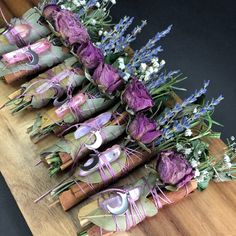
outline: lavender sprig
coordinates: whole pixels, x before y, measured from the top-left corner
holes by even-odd
[[[113,29],[106,33],[102,38],[100,44],[101,42],[101,45],[105,44],[118,35],[123,35],[128,28],[132,23],[134,18],[132,17],[126,16],[120,20],[118,24],[115,25]]]
[[[177,103],[171,110],[167,111],[163,117],[159,118],[158,123],[161,126],[165,125],[168,121],[181,111],[186,107],[191,104],[197,101],[197,99],[201,97],[202,95],[206,94],[207,90],[207,88],[209,85],[210,81],[205,81],[204,84],[203,88],[199,89],[201,90],[196,90],[195,93],[188,97],[187,99],[183,100],[182,104]]]
[[[201,117],[205,115],[209,112],[214,111],[215,107],[225,98],[221,95],[216,99],[212,99],[212,100],[210,103],[208,100],[204,107],[201,108],[196,111],[191,119],[191,122],[193,122],[197,120]]]
[[[163,140],[167,140],[173,137],[174,137],[175,134],[177,134],[181,133],[187,129],[188,129],[192,126],[191,125],[190,121],[186,116],[184,117],[180,120],[181,121],[175,120],[172,125],[171,127],[170,125],[164,128],[164,130],[162,138]]]
[[[155,89],[160,87],[168,81],[166,80],[172,79],[175,75],[179,74],[180,71],[178,70],[175,71],[171,71],[166,74],[167,73],[162,73],[159,75],[158,76],[155,72],[155,74],[151,74],[150,79],[151,80],[147,81],[146,86],[148,90],[150,90],[154,88],[155,88]]]
[[[135,52],[134,56],[131,60],[127,65],[127,72],[130,74],[135,74],[136,68],[141,67],[139,66],[143,63],[150,63],[153,58],[157,56],[158,53],[163,51],[162,47],[160,46],[158,46],[158,47],[152,50],[149,50],[142,53],[142,54],[137,51]]]
[[[134,18],[133,17],[125,16],[125,17],[121,19],[119,23],[114,26],[113,30],[110,31],[106,33],[106,35],[102,37],[101,42],[99,42],[99,47],[103,52],[104,54],[108,54],[115,46],[120,37],[122,37],[126,31],[133,22]]]
[[[143,20],[141,25],[136,26],[132,31],[130,34],[126,35],[126,37],[122,38],[121,41],[123,45],[123,48],[127,47],[129,44],[135,40],[136,40],[137,35],[142,32],[142,29],[147,25],[147,21],[145,20]]]
[[[77,14],[80,18],[84,13],[85,15],[85,12],[89,9],[90,9],[96,5],[96,3],[97,5],[99,1],[97,0],[91,0],[87,1],[83,6],[82,4],[82,7],[78,13]]]
[[[159,33],[159,32],[151,39],[148,42],[144,47],[139,50],[135,51],[134,55],[130,62],[127,66],[127,72],[130,74],[134,74],[136,68],[140,66],[142,62],[143,63],[150,63],[153,58],[156,57],[157,54],[162,51],[162,50],[161,46],[156,47],[157,42],[162,38],[164,37],[171,31],[172,25],[170,25],[167,29]]]
[[[186,116],[185,116],[180,120],[173,120],[173,122],[168,124],[169,125],[164,126],[163,130],[163,134],[161,138],[158,140],[157,141],[158,145],[159,143],[165,140],[168,140],[190,128],[196,125],[196,123],[199,119],[204,117],[210,112],[214,111],[215,107],[223,100],[223,96],[221,95],[216,99],[212,99],[212,100],[210,103],[209,101],[202,107],[191,116],[190,117]],[[202,133],[200,136],[196,136],[199,137],[203,136],[203,134]],[[207,134],[208,134],[208,130],[207,132],[203,132]]]
[[[118,24],[114,26],[114,29],[108,32],[107,32],[105,36],[103,36],[101,41],[98,45],[105,55],[106,55],[112,52],[117,53],[123,50],[132,42],[135,40],[137,35],[142,32],[143,27],[147,24],[146,21],[142,21],[142,25],[135,27],[131,33],[125,36],[125,33],[129,27],[133,22],[134,18],[132,17],[125,16]]]
[[[161,32],[158,32],[153,38],[148,41],[148,42],[143,48],[136,52],[137,54],[141,53],[140,54],[144,53],[149,50],[153,49],[153,47],[155,47],[157,42],[162,38],[166,36],[169,32],[170,34],[171,28],[172,30],[172,25],[170,25],[167,29]]]

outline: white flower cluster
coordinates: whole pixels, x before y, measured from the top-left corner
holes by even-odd
[[[187,156],[191,154],[192,152],[192,148],[187,148],[182,145],[179,143],[177,143],[176,146],[177,151],[182,153]]]
[[[95,26],[97,23],[98,22],[94,19],[91,19],[89,23],[90,23],[90,24]]]
[[[103,29],[99,30],[98,34],[100,35],[98,36],[105,36],[109,33],[107,31],[102,28]]]
[[[194,107],[193,114],[195,114],[199,111],[197,110],[199,109],[195,108]]]
[[[73,3],[77,6],[85,6],[86,5],[86,1],[84,0],[72,0]]]
[[[193,160],[192,159],[190,163],[193,168],[199,167],[197,166],[201,163],[200,162],[194,159]]]
[[[117,61],[118,61],[118,68],[122,71],[124,72],[123,79],[126,81],[128,81],[131,75],[132,74],[130,74],[125,71],[126,67],[125,62],[123,57],[119,57]],[[124,55],[127,56],[127,54]]]
[[[192,135],[193,134],[191,129],[186,129],[185,134],[183,134],[187,137],[191,137]]]
[[[123,71],[124,71],[126,67],[125,65],[124,58],[120,57],[119,59],[118,57],[119,69]]]
[[[111,2],[114,6],[116,4],[116,0],[102,0],[106,3]]]
[[[225,153],[223,161],[222,170],[226,170],[231,168],[232,167],[231,158],[226,154]]]
[[[67,10],[71,10],[71,7],[65,5],[61,5],[61,9]]]
[[[151,63],[152,64],[148,65],[145,63],[141,63],[139,70],[140,71],[140,75],[139,75],[141,80],[147,81],[149,80],[151,75],[155,73],[158,73],[160,69],[164,66],[166,62],[163,59],[160,63],[158,58],[153,58]]]
[[[98,8],[102,7],[100,6],[102,5],[98,2],[94,5]]]
[[[229,147],[232,152],[236,153],[236,144],[235,140],[236,140],[234,136],[231,136],[230,138],[230,142]]]
[[[182,153],[186,156],[189,161],[191,166],[195,169],[195,174],[194,178],[198,181],[196,182],[203,182],[209,175],[209,173],[205,170],[200,172],[200,171],[198,168],[200,164],[201,164],[199,160],[202,154],[202,151],[199,150],[197,154],[198,156],[197,158],[196,155],[190,155],[193,153],[193,149],[190,147],[186,147],[182,145],[179,143],[177,143],[176,146],[177,151],[181,152]],[[192,131],[191,130],[187,130],[187,135],[185,132],[185,136],[190,136],[192,135]]]
[[[67,2],[61,5],[61,8],[64,9],[68,10],[72,10],[72,7],[81,7],[86,6],[86,0],[68,0]],[[69,3],[69,5],[65,4],[68,3]],[[71,5],[73,4],[74,6]]]
[[[86,7],[87,1],[85,0],[67,0],[64,4],[63,1],[59,1],[58,3],[61,3],[62,2],[61,8],[64,9],[68,10],[72,10],[72,6],[73,8],[78,7]],[[116,4],[116,0],[103,0],[103,3],[107,4],[110,3],[114,5]],[[102,4],[98,1],[95,5],[98,9],[99,8],[102,6],[104,6],[104,4]],[[106,11],[106,8],[103,8],[104,11]],[[73,4],[74,6],[71,5]],[[67,4],[68,2],[68,6]]]
[[[209,172],[206,170],[201,171],[201,173],[197,168],[195,171],[195,178],[198,183],[203,182],[207,179],[209,178]]]

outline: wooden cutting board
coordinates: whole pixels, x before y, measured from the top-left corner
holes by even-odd
[[[35,164],[38,159],[38,154],[40,150],[56,140],[56,138],[52,136],[36,145],[32,143],[26,133],[26,129],[31,125],[37,112],[28,111],[12,116],[8,108],[4,108],[0,113],[0,169],[30,229],[35,236],[63,236],[68,235],[74,236],[80,227],[77,217],[78,210],[81,206],[79,205],[66,214],[58,205],[51,208],[48,207],[49,201],[44,200],[37,204],[33,202],[36,198],[60,181],[61,179],[49,178],[47,169],[42,166],[35,167]],[[130,232],[116,234],[119,235],[141,236],[148,235],[152,236],[163,235],[173,236],[182,235],[222,235],[231,236],[236,235],[236,183],[231,182],[229,183],[211,183],[209,188],[203,193],[196,192],[182,201],[174,205],[161,209],[157,216],[150,219],[148,219]],[[19,7],[17,14],[23,13],[33,3],[29,0],[13,0],[14,4],[7,0],[0,0],[0,6],[4,5],[8,11],[9,16],[16,14],[16,8]],[[7,85],[0,81],[0,105],[6,101],[9,94],[19,88],[19,84],[13,85]],[[210,143],[212,152],[219,155],[223,153],[224,143],[220,140],[215,140]],[[128,178],[134,180],[138,170]],[[127,178],[123,183],[129,180]]]

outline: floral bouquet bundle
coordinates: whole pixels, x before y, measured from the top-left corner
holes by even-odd
[[[12,19],[10,23],[6,22],[7,26],[4,31],[0,34],[0,56],[7,53],[23,47],[33,43],[37,41],[42,38],[44,38],[50,34],[50,30],[47,28],[46,23],[39,12],[36,8],[30,8],[20,19],[16,18]]]
[[[114,112],[107,112],[103,113],[96,117],[88,120],[83,123],[75,125],[76,130],[66,135],[53,145],[45,150],[41,151],[42,161],[49,166],[50,175],[53,175],[71,166],[75,167],[81,160],[93,150],[100,148],[101,146],[118,138],[124,133],[127,122],[128,114],[127,112],[118,113],[118,111]]]
[[[94,114],[107,108],[113,104],[118,99],[111,99],[103,94],[95,87],[90,84],[86,87],[78,92],[78,96],[68,98],[67,102],[59,107],[54,107],[44,114],[37,117],[33,125],[28,130],[33,141],[36,142],[43,138],[52,132],[57,133],[62,130],[75,123],[86,119],[90,117]],[[178,72],[171,72],[167,74],[161,74],[156,84],[156,88],[146,89],[142,82],[135,78],[127,85],[122,95],[122,107],[133,114],[136,112],[148,110],[154,107],[154,100],[158,103],[155,106],[161,108],[165,106],[166,101],[171,97],[172,85],[182,80],[179,77]],[[107,84],[112,84],[113,78],[110,72],[111,83],[108,80]],[[106,75],[109,76],[109,70]],[[114,72],[113,76],[117,76]],[[168,80],[168,83],[163,83]]]
[[[95,88],[91,89],[88,84],[88,86],[81,90],[75,95],[72,97],[68,97],[65,103],[58,107],[53,107],[43,114],[38,115],[34,123],[28,130],[31,140],[35,143],[39,141],[53,132],[53,133],[58,134],[72,125],[76,123],[82,122],[96,114],[105,110],[114,105],[116,100],[112,100],[102,96],[100,91]]]
[[[56,37],[52,37],[52,39],[47,40],[43,39],[38,42],[31,45],[32,41],[27,43],[22,49],[3,54],[3,58],[0,63],[0,68],[2,68],[2,72],[0,75],[7,83],[11,83],[23,77],[34,74],[54,65],[61,62],[69,56],[67,48],[61,46],[61,41]],[[94,9],[96,1],[92,1],[88,1],[85,5],[77,9],[79,11],[79,15],[83,20],[83,26],[76,18],[76,14],[74,14],[70,11],[64,16],[58,18],[60,27],[59,32],[60,36],[62,31],[64,36],[73,38],[72,42],[82,42],[85,38],[90,38],[89,33],[92,39],[96,41],[98,37],[100,37],[98,32],[104,27],[108,27],[110,24],[110,20],[109,9],[98,7]],[[63,3],[59,4],[49,4],[44,9],[44,4],[40,5],[40,10],[37,11],[41,14],[40,21],[44,21],[44,17],[49,18],[57,8],[63,11],[60,7],[64,7]],[[99,24],[92,24],[91,22],[96,19]],[[87,27],[88,31],[84,29]]]
[[[144,221],[147,218],[155,216],[162,207],[176,203],[186,197],[197,189],[197,185],[195,181],[190,182],[183,187],[174,192],[161,190],[157,194],[158,187],[155,188],[155,184],[150,182],[151,176],[145,177],[129,185],[125,188],[115,188],[107,189],[98,196],[97,199],[90,203],[85,207],[79,210],[78,218],[79,218],[81,226],[84,230],[77,235],[84,236],[109,236],[116,232],[127,231]]]
[[[70,57],[69,51],[66,47],[62,47],[56,38],[49,38],[51,37],[42,39],[35,43],[29,46],[26,46],[20,49],[5,54],[4,53],[0,62],[0,67],[1,69],[0,76],[5,82],[10,83],[18,80],[30,75],[33,75],[52,66],[62,62],[66,59]]]
[[[135,168],[147,162],[153,157],[153,153],[144,152],[130,149],[124,146],[124,142],[120,144],[116,144],[100,152],[95,153],[90,155],[83,163],[79,165],[77,169],[71,178],[58,186],[51,191],[51,196],[53,199],[58,198],[58,201],[65,212],[90,196],[117,180],[131,171]]]
[[[128,186],[108,189],[98,195],[93,202],[80,209],[78,216],[82,227],[86,229],[90,223],[94,224],[87,230],[83,231],[80,235],[111,235],[112,232],[123,231],[127,231],[149,217],[155,216],[163,206],[175,203],[185,197],[198,188],[201,191],[207,188],[210,180],[218,182],[228,181],[236,178],[235,173],[235,169],[236,163],[232,161],[236,158],[235,151],[235,143],[231,142],[226,149],[225,154],[219,158],[215,157],[210,154],[208,145],[200,139],[187,143],[179,149],[179,144],[172,148],[159,153],[154,165],[148,167],[148,173],[137,181]],[[191,153],[185,154],[187,149],[191,149]]]
[[[208,82],[206,82],[203,88],[196,92],[188,98],[184,100],[182,104],[178,103],[171,108],[167,108],[161,113],[156,113],[154,121],[142,113],[138,113],[135,117],[129,124],[127,129],[128,135],[125,140],[119,146],[123,154],[119,157],[124,158],[125,164],[121,164],[121,158],[109,159],[109,155],[107,155],[108,160],[97,158],[104,154],[99,153],[97,157],[92,156],[87,158],[83,164],[79,165],[73,176],[70,180],[60,185],[51,192],[52,196],[58,196],[61,205],[65,211],[69,209],[97,191],[105,187],[113,181],[128,173],[138,166],[143,164],[159,153],[166,150],[174,155],[173,150],[181,151],[176,148],[176,142],[178,148],[182,145],[188,146],[192,145],[191,148],[186,148],[183,157],[194,165],[197,161],[191,160],[187,155],[195,153],[198,157],[199,165],[205,166],[211,158],[207,155],[209,152],[204,149],[208,148],[207,144],[202,141],[202,137],[215,138],[220,135],[211,131],[212,124],[214,123],[211,118],[211,114],[217,104],[218,105],[222,98],[214,99],[210,102],[203,102],[201,101],[207,90]],[[194,175],[191,167],[188,178],[192,179]],[[181,182],[176,188],[181,188],[185,182]],[[167,189],[176,189],[170,184]],[[208,121],[208,126],[203,123],[204,120]],[[112,168],[117,165],[122,169]],[[109,153],[113,148],[104,151]],[[181,176],[178,171],[173,172]],[[94,146],[95,154],[98,152]],[[185,167],[181,164],[180,169]],[[195,173],[199,172],[195,170]]]
[[[212,122],[210,115],[221,98],[207,102],[201,106],[197,103],[193,103],[197,96],[195,95],[203,93],[204,88],[189,98],[183,101],[182,105],[178,104],[157,120],[159,124],[166,120],[171,111],[175,113],[177,106],[182,117],[172,119],[174,125],[177,129],[173,130],[166,136],[166,128],[160,128],[162,135],[154,140],[155,150],[158,153],[154,162],[147,167],[147,174],[137,181],[129,186],[125,187],[108,189],[99,194],[96,201],[81,209],[78,216],[83,227],[87,228],[89,223],[95,224],[87,231],[82,232],[81,235],[101,235],[101,231],[105,235],[111,235],[107,232],[126,231],[148,218],[157,214],[159,209],[165,205],[174,203],[180,200],[196,189],[201,191],[206,189],[211,180],[218,182],[228,181],[236,178],[235,174],[236,160],[234,137],[232,137],[223,155],[213,155],[210,151],[208,143],[210,139],[218,137],[218,134],[211,131]],[[132,130],[135,123],[130,125],[130,134],[133,139],[137,139],[137,130]],[[188,103],[194,112],[189,113],[186,104]],[[205,118],[209,123],[208,126],[200,121]],[[176,126],[181,119],[185,120],[184,124]],[[146,134],[138,136],[140,138],[145,138]],[[187,117],[191,118],[191,122],[188,124]],[[74,196],[79,196],[76,191]],[[198,121],[194,120],[197,116]],[[138,132],[142,134],[139,128]],[[170,117],[168,120],[171,124]]]
[[[171,31],[171,26],[162,32],[158,33],[141,49],[136,51],[133,58],[127,53],[128,48],[131,42],[133,42],[146,24],[144,20],[141,25],[134,28],[131,33],[127,34],[125,33],[135,18],[129,17],[125,17],[109,31],[103,28],[98,31],[99,36],[96,41],[91,37],[89,24],[85,23],[83,12],[77,15],[70,11],[69,10],[60,8],[58,4],[49,4],[44,7],[43,12],[44,17],[47,19],[55,34],[61,38],[63,43],[71,48],[73,53],[76,55],[85,69],[85,74],[88,79],[96,85],[98,86],[101,91],[107,94],[114,95],[114,92],[121,89],[124,83],[136,76],[141,80],[147,82],[152,79],[153,83],[156,76],[165,63],[164,61],[159,62],[157,56],[158,53],[162,51],[161,47],[156,45],[160,39],[166,36]],[[83,8],[88,9],[88,5],[97,7],[96,8],[95,12],[106,8],[110,1],[102,1],[102,3],[96,4],[100,1],[88,1],[87,5]],[[94,25],[100,24],[94,19]],[[154,86],[154,84],[149,84],[149,87]]]
[[[21,88],[9,96],[10,100],[3,106],[10,106],[11,104],[12,113],[15,113],[24,110],[28,108],[32,108],[36,109],[41,108],[45,106],[52,100],[54,100],[54,104],[58,106],[63,102],[59,99],[64,99],[64,95],[67,94],[72,93],[75,88],[81,86],[86,79],[80,65],[75,57],[70,57],[64,61],[64,62],[41,74],[32,80],[21,85]]]
[[[150,110],[155,107],[161,109],[162,104],[157,101],[161,98],[170,96],[174,84],[180,81],[178,71],[175,71],[167,73],[159,73],[165,63],[164,61],[158,62],[157,54],[162,50],[161,47],[156,47],[157,42],[169,32],[171,27],[164,31],[155,35],[143,48],[135,52],[135,57],[130,59],[130,57],[125,53],[123,51],[130,42],[135,39],[136,35],[146,23],[144,21],[142,25],[134,29],[133,32],[125,37],[124,33],[132,22],[133,19],[129,17],[125,17],[107,34],[98,45],[97,47],[90,43],[89,48],[88,53],[82,54],[80,56],[81,61],[85,68],[86,75],[103,93],[108,94],[111,98],[117,95],[121,95],[122,99],[122,105],[125,104],[126,108],[129,113],[134,114],[137,112]],[[61,155],[57,152],[55,157],[51,151],[50,155],[45,158],[51,166],[52,173],[58,172],[62,163],[63,163]],[[73,164],[74,162],[70,156],[66,155],[66,163],[70,163],[66,167]],[[145,163],[146,157],[141,162],[137,162],[135,166]],[[99,66],[95,63],[97,58],[101,58]],[[128,84],[123,91],[121,90],[125,83]],[[98,49],[103,52],[104,58],[98,51]],[[158,134],[154,130],[154,136]],[[131,171],[134,167],[131,164]],[[117,42],[111,40],[115,38]],[[122,41],[122,46],[118,43]],[[114,47],[109,46],[114,43]],[[93,150],[97,149],[94,145]],[[77,203],[75,201],[71,206]],[[115,57],[111,58],[113,54]]]
[[[39,108],[43,106],[47,105],[48,101],[50,97],[55,98],[54,93],[56,93],[60,90],[64,90],[63,86],[61,87],[60,83],[54,83],[51,79],[46,82],[40,79],[45,76],[41,75],[31,82],[27,83],[22,86],[21,92],[17,91],[12,95],[10,95],[11,101],[6,104],[16,104],[13,110],[14,112],[23,110],[27,107]],[[82,56],[82,60],[86,65],[90,65],[90,67],[96,63],[97,65],[103,58],[99,50],[94,47],[86,47],[81,55]],[[104,80],[105,80],[104,76],[110,77],[108,81],[115,82],[111,79],[119,79],[119,75],[115,69],[111,69],[106,71],[106,75],[102,74]],[[64,16],[63,20],[64,18],[65,27],[69,25],[70,27],[70,19],[76,16],[71,12],[67,12],[72,17],[68,17],[68,15]],[[34,92],[36,91],[41,90],[41,86],[45,87],[45,91],[38,93]],[[49,10],[51,5],[46,7],[43,12],[47,15],[49,6]],[[53,69],[45,73],[50,73],[55,70]],[[87,12],[90,8],[86,4]],[[85,9],[81,15],[81,16],[86,13]],[[102,18],[100,22],[103,26],[102,20],[106,21]],[[75,27],[79,22],[75,22]],[[84,29],[84,30],[88,36],[88,32]],[[61,73],[66,75],[66,72],[61,72]],[[95,12],[102,9],[98,8]],[[56,66],[55,71],[59,70]],[[16,74],[11,75],[11,76],[15,77]],[[74,29],[69,27],[68,30]],[[87,17],[88,22],[90,17]],[[82,38],[82,35],[77,36]],[[111,83],[108,84],[112,87]],[[95,26],[99,29],[99,26]],[[60,28],[64,30],[64,27]],[[61,93],[57,95],[61,96]],[[21,57],[26,56],[25,54]],[[135,36],[133,34],[133,39]],[[69,35],[69,33],[66,34]],[[92,46],[92,44],[89,45]]]
[[[134,40],[146,23],[144,21],[141,26],[137,26],[132,33],[125,36],[124,34],[128,27],[132,24],[133,18],[129,17],[124,17],[111,31],[107,32],[106,36],[102,37],[101,42],[96,46],[89,42],[79,55],[80,60],[85,69],[85,76],[102,92],[100,93],[92,86],[88,86],[88,90],[86,87],[86,93],[96,94],[96,101],[99,101],[98,106],[102,105],[100,101],[107,101],[119,97],[129,78],[132,82],[127,87],[126,91],[122,97],[124,97],[124,104],[129,98],[129,93],[132,92],[137,96],[128,105],[136,112],[150,108],[155,103],[152,101],[163,97],[167,97],[171,94],[174,85],[182,80],[178,71],[172,71],[168,73],[160,73],[166,63],[163,61],[159,62],[156,54],[161,50],[160,46],[156,48],[153,53],[150,52],[151,48],[155,48],[158,41],[170,31],[170,27],[166,30],[158,34],[146,45],[140,50],[136,52],[136,59],[132,62],[130,56],[124,49],[128,46],[130,42]],[[36,141],[44,137],[54,129],[63,127],[62,123],[59,121],[63,120],[54,113],[57,108],[54,108],[44,115],[40,115],[41,118],[35,120],[34,128],[31,137]],[[125,63],[131,63],[127,65],[138,78],[132,78],[131,74],[127,78],[127,74],[124,70],[126,67]],[[71,119],[64,119],[63,124],[72,124]],[[117,42],[122,40],[124,41],[121,47]],[[93,115],[96,109],[91,109],[90,115]],[[75,124],[76,120],[70,114],[70,117]],[[67,107],[67,104],[57,109],[65,109],[62,107]],[[115,47],[111,48],[111,44],[115,44]],[[113,38],[116,38],[116,43],[113,42]],[[86,109],[86,103],[82,106]],[[148,89],[146,90],[144,85],[146,85]],[[42,124],[42,119],[45,121]],[[88,116],[83,118],[89,118]],[[141,56],[144,58],[139,58]],[[104,108],[106,107],[104,103]],[[80,110],[79,112],[84,112]]]

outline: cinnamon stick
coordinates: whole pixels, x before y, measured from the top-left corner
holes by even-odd
[[[22,89],[19,89],[17,90],[8,96],[9,99],[12,100],[18,97],[22,94]]]
[[[165,199],[165,196],[172,202],[173,203],[167,203],[165,200],[164,202],[161,198],[160,200],[162,207],[166,205],[174,204],[186,197],[197,189],[197,182],[194,180],[189,183],[188,183],[186,187],[182,187],[182,188],[175,192],[164,192],[165,195],[164,197],[163,194],[160,194],[161,197]],[[95,225],[93,225],[93,226],[89,228],[87,232],[87,236],[101,236],[101,230],[99,226]],[[113,234],[113,232],[104,231],[103,229],[102,234],[102,236],[109,236]],[[89,221],[80,221],[82,228],[85,228],[89,222]],[[154,201],[152,197],[151,199],[153,201]]]
[[[6,5],[4,2],[0,1],[0,6],[5,17],[8,22],[10,22],[11,18],[15,17],[14,16],[10,10]],[[1,26],[6,26],[6,22],[1,18],[3,17],[0,17],[0,26],[3,27]]]
[[[71,156],[67,153],[59,153],[59,154],[62,164],[64,164],[69,161],[71,160]]]
[[[3,0],[7,6],[16,17],[20,17],[29,9],[35,6],[34,5],[33,3],[26,0],[17,0],[19,1],[13,0]]]
[[[36,6],[38,6],[39,0],[27,0],[30,1]]]
[[[20,78],[22,79],[26,77],[32,73],[32,71],[28,70],[23,70],[13,73],[8,74],[3,77],[4,81],[8,84],[10,84],[16,81]]]

